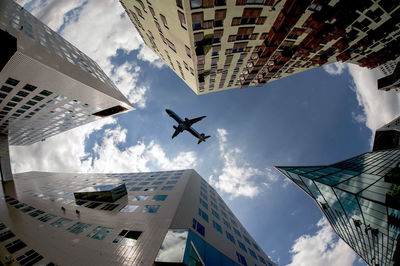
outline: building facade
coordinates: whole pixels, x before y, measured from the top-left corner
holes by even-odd
[[[277,167],[279,171],[291,180],[312,198],[330,223],[334,231],[369,265],[399,265],[400,261],[400,168],[400,149],[390,149],[365,153],[350,159],[328,166],[282,167]]]
[[[42,140],[64,131],[116,113],[134,109],[129,102],[95,62],[12,0],[2,0],[0,4],[0,32],[2,43],[2,52],[0,62],[0,134],[8,135],[10,145],[28,145]]]
[[[30,265],[37,262],[47,265],[163,265],[170,262],[179,265],[275,265],[262,250],[221,198],[210,185],[193,170],[182,170],[163,172],[110,174],[82,174],[31,172],[16,174],[13,183],[8,183],[3,186],[3,196],[0,202],[0,263],[17,262],[23,265]],[[84,193],[112,190],[116,188],[120,189],[114,202],[108,197],[102,197],[103,201],[95,200]],[[127,194],[121,192],[121,188],[126,189]]]
[[[269,82],[319,66],[339,61],[354,63],[365,67],[374,68],[391,60],[396,60],[400,54],[399,34],[400,8],[397,0],[385,0],[381,1],[363,0],[350,1],[344,0],[198,0],[184,1],[180,0],[148,1],[139,0],[133,1],[119,0],[144,41],[196,94],[201,94],[235,88],[243,88],[249,86],[262,86]]]
[[[392,121],[384,126],[376,130],[375,134],[373,147],[373,151],[389,149],[398,148],[400,148],[400,117],[398,117]]]

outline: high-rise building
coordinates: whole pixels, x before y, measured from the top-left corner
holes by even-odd
[[[75,127],[109,115],[133,109],[130,103],[95,62],[12,0],[2,0],[0,4],[0,32],[2,43],[2,50],[0,64],[0,133],[8,135],[10,145],[28,145]]]
[[[3,180],[12,180],[8,151],[8,145],[28,145],[42,140],[67,130],[116,113],[134,109],[129,102],[95,62],[12,0],[1,0],[0,5],[0,37],[2,44],[2,50],[0,58],[0,146],[1,175]]]
[[[395,61],[395,65],[392,60],[389,64],[385,64],[381,69],[383,73],[384,71],[383,69],[390,71],[392,73],[382,78],[378,79],[378,89],[387,91],[391,90],[400,91],[400,60],[396,62]]]
[[[369,265],[400,265],[400,159],[399,138],[400,118],[398,118],[376,131],[374,150],[328,166],[277,167],[277,169],[297,185],[312,198],[330,223],[334,231]]]
[[[375,135],[373,149],[373,151],[389,149],[398,148],[400,148],[400,116],[389,123],[382,127],[376,130]]]
[[[196,94],[201,94],[240,87],[260,86],[272,81],[319,66],[338,61],[354,63],[365,67],[374,68],[400,56],[399,36],[400,8],[396,0],[373,1],[369,0],[216,0],[189,0],[138,1],[119,0],[144,41],[166,64],[176,72]]]
[[[0,201],[0,255],[0,261],[5,265],[12,261],[25,265],[31,265],[39,261],[43,265],[170,265],[219,265],[275,265],[262,250],[214,189],[193,170],[182,170],[162,172],[111,174],[90,174],[31,172],[16,174],[13,183],[6,183],[3,187],[4,195]]]

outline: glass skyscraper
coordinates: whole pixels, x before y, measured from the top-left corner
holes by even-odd
[[[380,151],[368,152],[341,162],[326,166],[294,167],[276,167],[281,172],[312,197],[330,223],[335,232],[369,265],[399,265],[400,255],[399,237],[400,225],[400,149],[388,149]]]

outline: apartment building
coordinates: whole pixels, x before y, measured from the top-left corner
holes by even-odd
[[[250,86],[262,86],[267,83],[303,71],[334,62],[351,62],[365,67],[374,68],[399,57],[399,36],[400,8],[396,0],[371,1],[359,0],[352,1],[342,0],[194,0],[187,1],[177,0],[154,1],[136,0],[132,1],[120,0],[121,4],[145,43],[197,94],[202,94],[235,88],[244,88]]]

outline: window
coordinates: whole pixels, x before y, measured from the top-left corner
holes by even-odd
[[[151,183],[149,182],[142,182],[137,185],[147,185]]]
[[[153,195],[152,201],[165,201],[167,197],[167,195],[155,195],[154,197]]]
[[[40,94],[46,96],[50,96],[52,93],[53,95],[53,93],[47,90],[44,90],[39,93]]]
[[[35,209],[34,207],[28,206],[26,207],[22,209],[21,208],[21,212],[26,213],[31,211]]]
[[[229,240],[233,243],[235,244],[235,240],[232,234],[230,234],[227,230],[226,232],[226,236],[228,239]]]
[[[146,191],[156,191],[158,187],[156,186],[151,186],[153,187],[148,187],[145,189],[143,190]]]
[[[246,242],[250,245],[251,245],[250,240],[245,236],[243,236]]]
[[[16,86],[19,82],[19,81],[12,78],[8,78],[5,83],[9,85]]]
[[[256,254],[252,249],[248,248],[248,250],[251,256],[257,260],[257,255]]]
[[[56,216],[57,215],[47,214],[37,219],[43,222],[46,222],[55,218]]]
[[[29,84],[27,84],[22,88],[31,92],[35,90],[37,87]]]
[[[217,30],[215,31],[214,32],[213,39],[213,43],[220,43],[221,41],[221,39],[223,35],[223,30]]]
[[[114,210],[119,204],[114,204],[108,203],[110,204],[107,204],[101,208],[101,210],[105,210],[110,211]]]
[[[240,237],[241,237],[241,234],[235,227],[233,228],[236,235]]]
[[[134,205],[126,205],[125,207],[120,210],[120,212],[133,212],[140,206]]]
[[[185,16],[182,12],[178,11],[178,17],[180,21],[182,28],[184,28],[186,31],[187,27],[186,20],[185,21]]]
[[[67,231],[72,232],[70,233],[78,234],[84,231],[89,227],[91,226],[90,224],[80,223],[82,222],[78,222],[76,223],[72,226],[67,229]]]
[[[220,10],[216,10],[215,13],[214,23],[214,27],[223,27],[223,22],[226,16],[226,11],[227,13],[226,9],[222,9]]]
[[[208,210],[208,205],[205,201],[200,198],[200,203],[204,208]]]
[[[112,230],[111,228],[101,227],[103,226],[97,226],[92,232],[87,235],[88,237],[99,240],[103,240]]]
[[[118,236],[113,240],[113,243],[118,243],[122,245],[129,246],[134,246],[136,242],[140,236],[142,232],[138,231],[136,231],[122,230]]]
[[[200,207],[198,213],[200,217],[202,217],[207,223],[208,221],[208,217],[207,213],[205,213],[202,209],[201,211]]]
[[[182,0],[176,0],[176,2],[177,6],[183,9],[183,7]]]
[[[147,196],[137,196],[133,198],[132,201],[144,201],[149,197]]]
[[[175,186],[163,186],[161,189],[161,190],[166,191],[172,190],[174,187]]]
[[[63,227],[72,221],[73,220],[65,218],[61,218],[51,224],[54,227],[58,228]]]
[[[174,51],[176,54],[176,49],[174,44],[170,41],[167,39],[165,40],[167,41],[169,48],[170,46],[170,49]]]
[[[24,91],[19,91],[17,94],[18,96],[25,97],[30,94]]]
[[[173,180],[169,181],[165,184],[175,184],[179,181]],[[178,62],[178,61],[177,60],[177,62]]]
[[[191,58],[191,51],[189,47],[185,45],[186,52],[188,57]]]
[[[201,6],[201,0],[191,0],[191,9],[200,8]]]
[[[196,219],[193,219],[192,228],[196,230],[197,232],[203,236],[205,236],[205,230],[204,226],[199,223]]]
[[[219,220],[220,218],[219,214],[213,209],[212,208],[212,212],[213,216]]]
[[[140,191],[144,188],[142,187],[133,187],[129,190],[132,191]]]
[[[44,214],[44,211],[40,210],[37,210],[29,214],[31,217],[36,217],[42,214]]]
[[[231,224],[230,226],[229,222],[224,219],[223,218],[223,222],[227,228],[231,229]]]
[[[156,181],[151,184],[153,185],[159,185],[163,183],[163,181]]]
[[[257,244],[253,242],[252,242],[254,247],[257,251],[261,251],[260,250]]]
[[[160,205],[145,205],[145,206],[142,211],[144,213],[156,213],[160,207]]]
[[[192,20],[193,30],[198,30],[202,29],[203,19],[203,12],[198,12],[196,13],[192,13]]]
[[[155,20],[157,20],[157,17],[155,13],[153,8],[150,6],[149,7],[150,12]]]
[[[25,247],[26,247],[26,244],[20,240],[18,239],[14,241],[10,243],[9,243],[5,246],[8,252],[12,254]]]
[[[242,264],[247,266],[247,263],[244,256],[237,252],[236,253],[237,257],[239,262],[242,263]]]
[[[13,88],[3,85],[0,90],[6,92],[10,92],[12,89]]]
[[[213,226],[216,230],[222,234],[222,229],[220,225],[216,222],[213,220]]]
[[[247,252],[247,250],[244,244],[238,240],[239,241],[237,241],[239,246],[243,251]]]
[[[160,15],[161,19],[165,27],[168,29],[168,24],[165,16],[161,14]]]

